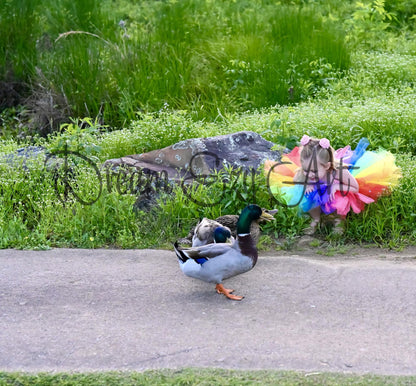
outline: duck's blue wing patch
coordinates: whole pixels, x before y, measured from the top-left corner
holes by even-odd
[[[199,264],[202,265],[207,261],[209,260],[205,258],[198,258],[194,260]]]

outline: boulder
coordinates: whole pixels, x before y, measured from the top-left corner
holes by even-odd
[[[184,178],[191,180],[222,169],[226,166],[230,166],[234,168],[241,168],[247,171],[258,169],[262,162],[267,159],[280,159],[280,153],[272,149],[273,143],[264,139],[257,133],[249,131],[243,131],[230,134],[204,138],[187,139],[165,148],[136,155],[130,155],[120,158],[107,160],[103,166],[114,168],[120,167],[133,168],[164,174],[167,179],[174,181],[178,181]]]

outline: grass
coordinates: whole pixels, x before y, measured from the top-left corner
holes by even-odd
[[[329,77],[350,67],[350,51],[345,43],[344,32],[335,22],[321,16],[319,10],[313,6],[276,5],[272,0],[231,2],[200,0],[189,0],[178,2],[161,2],[145,1],[137,3],[124,0],[115,9],[110,1],[45,1],[41,3],[18,0],[7,0],[7,5],[2,12],[4,19],[4,36],[0,37],[5,43],[4,61],[0,65],[0,74],[25,74],[25,81],[34,84],[32,106],[38,121],[52,109],[67,111],[68,115],[77,117],[98,116],[113,127],[119,127],[136,118],[140,112],[158,111],[167,103],[171,108],[191,111],[194,119],[208,117],[213,119],[221,113],[251,109],[278,104],[295,103],[312,95]],[[32,4],[27,10],[23,6],[18,23],[14,23],[16,15],[13,10],[21,4]],[[9,44],[7,40],[11,36],[16,40],[23,44]],[[9,58],[19,58],[10,70]],[[46,100],[52,96],[53,103]]]
[[[54,374],[41,373],[37,374],[11,373],[0,372],[0,385],[12,384],[25,386],[30,385],[96,385],[100,384],[111,385],[162,385],[257,385],[300,385],[382,385],[412,385],[416,380],[414,376],[405,376],[363,375],[343,374],[335,373],[280,371],[242,371],[211,369],[184,369],[180,370],[156,370],[134,373],[109,372],[105,373],[69,374],[62,373]]]
[[[34,73],[36,62],[36,41],[37,35],[41,33],[39,22],[39,18],[35,11],[40,1],[13,0],[15,1],[5,1],[2,7],[0,22],[0,39],[2,43],[0,46],[0,72],[2,80],[6,79],[27,82]]]
[[[32,143],[60,156],[72,151],[66,178],[64,169],[54,173],[47,170],[42,157],[25,168],[3,159],[1,163],[1,248],[99,247],[110,246],[126,248],[169,247],[171,242],[185,235],[199,217],[236,213],[250,200],[269,207],[277,204],[269,194],[264,176],[256,176],[254,189],[233,172],[224,190],[220,182],[225,176],[214,176],[219,182],[210,186],[193,186],[191,201],[182,188],[176,187],[173,195],[160,194],[160,206],[149,214],[137,209],[137,191],[123,187],[117,190],[117,179],[124,180],[118,173],[111,173],[111,179],[100,166],[107,159],[159,149],[185,139],[231,133],[242,130],[255,131],[281,148],[293,147],[303,134],[329,138],[335,148],[357,144],[361,137],[369,138],[371,151],[383,148],[394,153],[404,176],[390,196],[384,197],[358,215],[348,216],[344,241],[358,243],[370,242],[389,247],[401,247],[416,242],[413,226],[416,209],[414,186],[416,169],[415,56],[413,5],[402,0],[389,5],[376,0],[363,3],[332,1],[298,2],[246,1],[232,2],[193,0],[178,2],[120,1],[116,10],[110,2],[84,1],[29,2],[9,0],[0,12],[0,28],[3,54],[0,65],[2,80],[24,81],[31,92],[27,105],[4,109],[0,114],[1,139],[0,154],[6,155]],[[283,236],[290,246],[309,220],[298,216],[297,211],[280,208],[275,223],[264,226],[264,248]],[[19,27],[27,17],[31,34],[25,26]],[[12,33],[14,44],[4,41]],[[46,136],[51,127],[60,128]]]
[[[371,242],[394,248],[414,243],[415,237],[413,226],[416,209],[414,186],[416,167],[414,156],[415,116],[412,108],[414,95],[409,92],[404,96],[398,91],[386,97],[377,96],[352,103],[340,103],[340,94],[327,99],[319,98],[290,107],[273,108],[258,112],[228,115],[216,122],[195,121],[184,111],[172,112],[166,109],[154,114],[142,115],[142,119],[133,121],[127,129],[109,132],[96,121],[89,119],[79,120],[63,126],[61,132],[38,142],[52,151],[75,151],[86,156],[98,165],[107,159],[163,147],[186,138],[229,133],[247,129],[255,131],[282,146],[306,132],[314,136],[324,132],[329,138],[334,137],[334,146],[342,146],[346,143],[355,144],[361,136],[368,135],[372,149],[382,146],[395,153],[403,174],[400,184],[391,196],[384,197],[361,214],[348,216],[345,240],[356,243]],[[2,248],[49,248],[55,246],[86,247],[90,248],[108,246],[129,248],[170,247],[171,242],[186,235],[191,226],[202,216],[214,217],[228,213],[238,213],[249,199],[269,208],[275,205],[268,194],[266,181],[260,175],[255,182],[254,196],[242,177],[236,178],[234,173],[224,192],[221,184],[196,188],[192,193],[193,203],[179,187],[173,196],[166,196],[160,207],[151,213],[152,222],[146,213],[135,211],[133,207],[137,194],[133,191],[120,193],[116,188],[117,172],[109,185],[105,171],[99,170],[103,185],[99,200],[91,205],[84,205],[76,200],[72,193],[68,192],[64,203],[58,197],[66,192],[63,185],[57,193],[52,174],[45,173],[43,160],[27,169],[18,167],[10,168],[10,164],[3,162],[2,171]],[[264,229],[265,234],[275,238],[281,237],[292,238],[299,235],[307,222],[306,218],[298,217],[296,209],[278,211],[275,224],[268,224]],[[84,169],[84,173],[77,175],[77,184],[93,197],[97,194],[99,182],[93,169],[78,158],[72,161],[78,169]],[[2,143],[3,154],[8,154],[21,145],[17,142],[9,140]],[[210,202],[212,197],[222,197],[216,206],[209,207],[200,204]],[[360,122],[362,126],[350,126],[355,122]]]
[[[1,172],[1,184],[2,188],[0,216],[2,237],[1,248],[47,248],[58,246],[94,248],[108,246],[128,248],[167,247],[177,238],[185,237],[193,224],[203,216],[214,218],[227,213],[238,213],[249,202],[255,202],[264,207],[274,207],[275,203],[269,193],[265,176],[261,174],[252,177],[231,170],[212,176],[212,184],[196,184],[188,188],[179,186],[173,187],[173,194],[159,191],[159,205],[149,213],[135,209],[139,179],[125,180],[122,171],[108,173],[103,169],[94,168],[75,152],[67,156],[68,170],[64,169],[62,163],[58,164],[58,171],[49,167],[54,165],[51,157],[45,165],[45,155],[40,155],[39,159],[11,168],[9,161],[3,162]],[[400,184],[390,196],[383,197],[375,204],[370,205],[362,214],[348,216],[345,239],[352,242],[374,242],[382,246],[395,247],[414,243],[414,218],[416,211],[416,202],[413,183],[416,171],[416,162],[413,156],[403,155],[397,158],[403,174]],[[298,216],[297,208],[287,209],[280,207],[275,217],[277,221],[265,225],[263,233],[277,239],[282,236],[290,238],[300,234],[308,219]],[[81,149],[94,149],[86,141]],[[75,140],[73,145],[75,150],[78,145]]]

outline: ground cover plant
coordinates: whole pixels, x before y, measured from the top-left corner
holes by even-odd
[[[184,236],[199,217],[236,213],[250,200],[267,207],[274,207],[276,202],[267,189],[266,176],[259,174],[253,180],[256,185],[247,185],[247,177],[230,170],[228,176],[216,176],[217,184],[192,186],[192,201],[181,187],[173,187],[173,193],[160,192],[159,205],[149,213],[136,208],[137,191],[117,188],[117,174],[112,182],[101,166],[105,160],[165,147],[184,139],[230,133],[241,130],[254,130],[282,150],[293,147],[303,134],[329,138],[335,148],[350,144],[353,148],[363,136],[369,139],[371,151],[383,148],[394,153],[403,175],[398,188],[359,214],[348,216],[344,241],[399,247],[414,243],[416,234],[413,226],[416,213],[416,117],[414,16],[416,3],[402,0],[388,5],[380,0],[362,2],[320,1],[252,1],[188,0],[180,2],[120,1],[116,8],[111,1],[43,1],[7,0],[0,12],[0,107],[1,199],[0,216],[1,248],[99,247],[110,246],[127,248],[170,247],[173,240]],[[280,208],[274,224],[266,224],[262,243],[279,249],[281,236],[290,240],[300,235],[308,220],[298,216],[297,209]],[[29,145],[42,149],[34,160],[9,158],[16,150]],[[201,206],[219,195],[222,199],[214,206]],[[225,177],[231,181],[224,190],[222,182]]]

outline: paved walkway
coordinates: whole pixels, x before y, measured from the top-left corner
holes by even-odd
[[[360,255],[355,254],[333,257],[274,253],[261,254],[258,264],[251,272],[228,280],[225,284],[246,298],[240,302],[231,301],[215,293],[214,286],[183,276],[172,251],[144,250],[90,250],[57,249],[48,251],[0,250],[0,370],[47,371],[130,370],[188,367],[216,367],[242,369],[290,369],[310,371],[368,372],[384,374],[416,374],[416,251],[393,253],[378,250]]]

